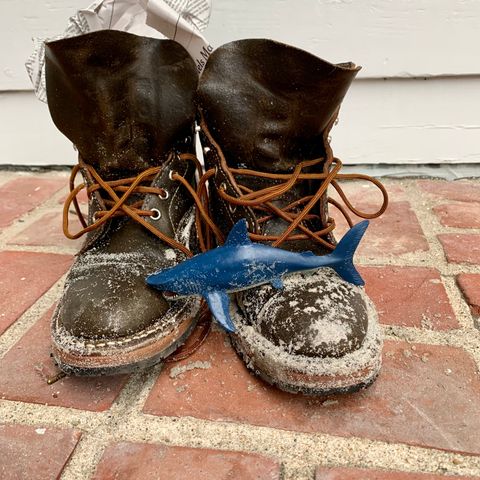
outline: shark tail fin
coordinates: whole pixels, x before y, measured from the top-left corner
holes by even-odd
[[[344,280],[356,285],[363,286],[365,283],[359,272],[356,269],[353,263],[353,257],[358,246],[369,224],[369,220],[365,220],[352,227],[344,236],[330,255],[334,261],[331,266],[337,273]]]

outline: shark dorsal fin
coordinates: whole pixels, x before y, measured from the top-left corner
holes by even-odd
[[[248,235],[247,224],[246,219],[241,219],[233,226],[225,242],[224,246],[233,246],[248,245],[252,243]]]

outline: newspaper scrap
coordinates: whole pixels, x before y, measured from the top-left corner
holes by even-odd
[[[211,0],[97,0],[88,7],[80,10],[70,18],[64,32],[56,36],[47,39],[33,38],[34,50],[26,62],[27,72],[32,82],[35,93],[39,100],[47,102],[44,66],[45,42],[76,36],[95,31],[109,29],[124,31],[139,35],[157,38],[169,38],[175,40],[184,46],[196,63],[198,72],[201,73],[213,48],[201,33],[207,26],[210,18]]]

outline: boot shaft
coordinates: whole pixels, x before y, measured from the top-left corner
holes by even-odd
[[[123,32],[108,30],[51,42],[46,45],[46,76],[48,103],[51,115],[58,129],[74,143],[84,161],[93,166],[108,180],[137,174],[148,167],[158,165],[170,149],[174,148],[179,151],[192,151],[193,145],[192,129],[195,113],[193,98],[197,86],[198,78],[194,62],[184,48],[174,41],[142,37]]]
[[[133,249],[159,249],[158,241],[148,241],[151,236],[144,227],[159,237],[175,238],[182,218],[192,209],[193,201],[187,191],[168,176],[172,170],[180,173],[189,183],[194,184],[196,168],[194,163],[181,159],[182,153],[194,152],[194,125],[195,113],[194,96],[198,81],[196,67],[188,52],[179,44],[173,41],[142,37],[123,32],[106,30],[48,43],[46,47],[46,83],[49,109],[54,122],[60,131],[70,139],[79,151],[80,171],[89,190],[88,234],[83,252],[101,243],[104,250],[110,252],[124,249],[127,244]],[[155,174],[149,175],[131,193],[125,201],[125,206],[134,205],[140,214],[134,222],[123,206],[105,222],[98,221],[102,215],[106,216],[135,178],[150,167],[154,167]],[[108,185],[115,190],[116,198],[108,191]],[[66,231],[67,236],[77,235]]]
[[[298,161],[321,157],[325,153],[323,138],[325,130],[337,111],[350,85],[360,68],[351,63],[332,64],[296,48],[269,40],[253,39],[232,42],[219,48],[211,55],[200,81],[197,100],[213,138],[220,144],[230,168],[248,168],[270,172],[287,172],[292,170]]]
[[[321,173],[329,169],[326,159],[333,160],[327,137],[345,94],[360,68],[351,63],[334,65],[301,50],[269,40],[254,39],[233,42],[219,48],[210,57],[199,83],[197,99],[202,120],[203,140],[207,147],[206,162],[208,168],[215,168],[216,173],[210,183],[212,209],[216,220],[225,235],[239,218],[246,218],[251,232],[255,233],[257,241],[278,238],[292,221],[275,213],[264,203],[254,207],[233,204],[222,196],[222,191],[234,198],[243,198],[247,192],[264,190],[285,183],[285,179],[274,179],[272,174],[290,174],[301,161],[322,159],[303,169],[303,173]],[[305,199],[317,192],[323,181],[319,179],[297,182],[271,202],[276,208],[285,209],[290,220],[300,213],[306,205]],[[307,220],[301,224],[311,231],[321,231],[327,228],[329,222],[326,190],[318,200]],[[312,245],[311,239],[303,235],[303,240],[286,241],[280,246],[293,250],[312,250],[323,254],[325,245]],[[271,176],[243,174],[244,169],[254,170]],[[332,235],[325,234],[326,242],[331,245],[335,241]],[[298,240],[304,232],[297,229],[292,233]],[[296,203],[294,208],[287,207]]]

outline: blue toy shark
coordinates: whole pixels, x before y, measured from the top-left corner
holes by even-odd
[[[310,252],[296,253],[258,243],[253,243],[248,236],[246,219],[242,219],[234,225],[224,245],[186,260],[174,267],[168,268],[151,275],[146,280],[149,286],[176,295],[165,298],[175,299],[187,296],[198,295],[204,297],[213,315],[223,328],[229,332],[235,332],[235,327],[230,317],[229,308],[229,294],[267,283],[278,289],[283,288],[282,275],[315,270],[322,267],[329,267],[335,270],[340,277],[354,285],[364,285],[364,281],[353,265],[353,255],[369,224],[368,220],[358,223],[345,234],[332,253],[320,257]]]

